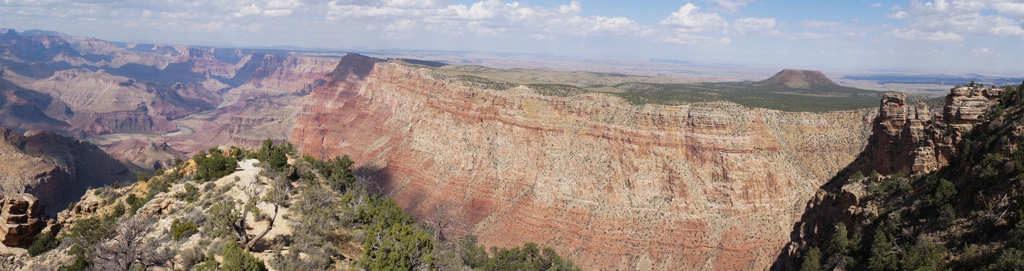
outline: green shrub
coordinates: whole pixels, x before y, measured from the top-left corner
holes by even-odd
[[[175,194],[175,198],[184,200],[189,203],[193,203],[200,197],[199,190],[196,186],[191,183],[185,183],[185,191]],[[208,184],[213,184],[212,182]]]
[[[182,223],[179,219],[175,219],[172,223],[170,230],[172,237],[175,241],[179,241],[183,238],[187,238],[193,234],[197,232],[197,227],[191,221]]]
[[[295,147],[289,143],[286,142],[281,144],[275,145],[272,139],[268,138],[263,142],[260,150],[257,151],[256,156],[261,163],[265,163],[268,168],[272,171],[278,172],[282,172],[288,168],[287,159],[287,155],[294,153]]]
[[[116,217],[108,216],[107,218],[103,219],[95,217],[76,221],[68,232],[67,237],[71,238],[78,241],[81,247],[88,247],[100,241],[105,234],[114,230],[115,226]]]
[[[461,248],[460,258],[462,259],[463,263],[471,268],[475,268],[482,267],[489,259],[485,247],[476,245],[478,241],[476,235],[467,235],[460,239],[459,244]]]
[[[931,245],[924,235],[919,235],[915,245],[907,247],[905,252],[902,256],[902,270],[941,270],[945,269],[945,262],[943,258],[945,251],[944,247],[941,246]]]
[[[347,155],[324,161],[316,159],[309,155],[304,155],[303,159],[311,165],[325,180],[326,184],[337,192],[344,193],[355,184],[355,176],[350,167],[355,163]]]
[[[897,270],[898,259],[895,254],[890,253],[893,247],[893,244],[889,242],[889,239],[884,231],[876,231],[872,245],[871,243],[870,257],[868,260],[868,268],[872,270]]]
[[[200,151],[192,158],[197,164],[197,171],[195,178],[204,182],[218,179],[225,176],[229,175],[237,170],[237,160],[233,157],[229,156],[225,156],[221,150],[216,148],[211,148],[208,155],[206,151]]]
[[[828,256],[832,257],[835,256],[844,256],[848,255],[855,249],[856,243],[852,242],[848,237],[848,233],[844,223],[841,222],[836,224],[835,229],[828,247],[826,251]]]
[[[37,256],[57,247],[59,245],[59,241],[56,240],[54,235],[50,231],[45,233],[41,233],[36,236],[36,240],[30,245],[27,251],[30,256]]]
[[[267,269],[263,261],[257,258],[252,254],[243,250],[235,243],[229,243],[222,251],[223,263],[220,270],[227,271],[266,271]]]
[[[491,247],[494,258],[490,258],[478,269],[489,270],[517,270],[532,271],[555,270],[582,270],[571,261],[565,260],[552,249],[547,247],[542,250],[534,243],[526,243],[521,249],[517,247],[510,249]]]
[[[429,268],[433,266],[432,252],[433,248],[433,241],[424,231],[415,228],[410,224],[396,224],[388,225],[382,222],[376,222],[370,229],[372,236],[379,236],[379,238],[368,238],[363,246],[364,252],[360,264],[370,270],[409,270],[425,268]]]
[[[821,256],[820,250],[816,247],[812,247],[804,254],[802,262],[800,269],[800,271],[814,271],[821,270]]]
[[[118,202],[113,208],[110,214],[108,215],[111,217],[118,218],[124,215],[125,211],[125,207],[122,203]]]
[[[1021,251],[1014,248],[1009,248],[1004,250],[996,261],[987,266],[984,270],[1001,271],[1022,270],[1024,267],[1024,252]]]
[[[198,271],[217,271],[220,264],[216,259],[214,255],[211,250],[211,252],[207,254],[207,257],[205,261],[201,264],[197,266],[195,270]]]
[[[125,204],[126,202],[129,206],[129,213],[130,215],[134,215],[137,211],[139,209],[144,206],[147,201],[148,203],[148,200],[137,197],[135,194],[129,194],[129,195],[125,200]]]
[[[83,254],[77,254],[72,264],[68,266],[62,266],[57,269],[59,271],[84,271],[89,269],[90,264],[85,258]]]

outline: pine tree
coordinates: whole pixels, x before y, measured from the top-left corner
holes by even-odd
[[[800,268],[801,271],[814,271],[821,270],[821,255],[820,250],[816,247],[812,247],[806,252],[803,258],[803,261]]]

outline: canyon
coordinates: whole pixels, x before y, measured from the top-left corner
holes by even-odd
[[[475,233],[486,246],[512,246],[526,241],[551,246],[586,269],[647,269],[670,270],[701,269],[762,269],[771,264],[789,238],[789,230],[819,186],[854,160],[866,145],[877,109],[820,113],[786,112],[745,107],[725,102],[697,103],[679,106],[633,105],[616,96],[597,92],[568,96],[545,96],[523,85],[498,90],[459,80],[442,69],[350,54],[342,59],[329,82],[313,91],[305,103],[289,141],[299,146],[303,153],[323,158],[349,154],[379,193],[393,198],[419,221],[437,229],[444,239]]]
[[[326,76],[334,70],[338,60],[327,57],[307,57],[292,52],[168,45],[122,43],[50,33],[21,34],[9,28],[0,37],[0,106],[0,125],[17,131],[46,130],[94,143],[136,171],[150,171],[163,167],[196,151],[231,144],[253,148],[266,138],[281,141],[288,138],[301,99],[314,88],[326,82]]]
[[[61,210],[76,199],[89,188],[100,187],[118,182],[128,182],[134,177],[127,167],[112,158],[93,144],[46,131],[30,131],[23,134],[0,126],[0,166],[0,193],[11,195],[22,193],[34,194],[40,205],[54,213]]]
[[[356,162],[356,173],[372,193],[393,199],[420,223],[434,230],[436,241],[451,242],[471,233],[485,246],[513,247],[528,242],[550,247],[588,270],[764,270],[788,254],[795,231],[817,229],[809,221],[808,205],[824,203],[820,188],[838,176],[877,168],[880,174],[930,172],[948,164],[962,138],[1000,95],[994,90],[969,86],[954,88],[941,112],[933,113],[903,94],[885,94],[839,86],[819,72],[786,70],[759,82],[692,83],[696,86],[723,86],[738,94],[769,90],[771,99],[829,99],[840,104],[881,98],[881,106],[838,111],[793,112],[745,106],[727,99],[712,101],[669,101],[650,95],[652,88],[668,94],[683,83],[673,79],[605,74],[506,70],[405,59],[382,59],[351,53],[339,58],[296,52],[110,42],[86,38],[28,35],[9,31],[0,37],[0,121],[6,145],[0,143],[0,159],[13,163],[1,171],[4,193],[33,193],[41,206],[64,206],[89,188],[132,179],[135,173],[165,169],[199,151],[231,145],[257,149],[265,139],[296,144],[301,153],[324,159],[346,155]]]

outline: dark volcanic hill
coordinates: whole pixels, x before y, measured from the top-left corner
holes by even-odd
[[[766,87],[786,88],[805,89],[824,89],[841,87],[829,79],[819,71],[801,70],[786,69],[779,72],[772,77],[759,82],[761,84]]]

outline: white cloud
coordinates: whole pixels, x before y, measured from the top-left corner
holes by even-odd
[[[462,4],[437,7],[436,3],[419,5],[404,3],[393,5],[371,5],[341,4],[337,1],[328,3],[327,20],[349,24],[367,24],[367,29],[377,29],[374,25],[386,25],[396,20],[405,20],[417,23],[408,27],[394,27],[382,29],[388,31],[412,31],[423,30],[436,31],[456,35],[474,34],[484,36],[515,36],[519,35],[535,37],[539,36],[548,37],[563,35],[611,35],[642,36],[648,34],[650,30],[625,17],[579,16],[583,9],[579,0],[553,8],[537,7],[518,2],[504,2],[500,0],[485,0],[467,6]]]
[[[688,2],[685,6],[681,6],[679,10],[670,14],[666,19],[663,20],[658,24],[676,27],[682,31],[690,32],[717,31],[726,29],[729,25],[727,21],[716,13],[705,13],[699,12],[700,8]]]
[[[440,7],[446,3],[441,1],[435,0],[384,0],[384,5],[393,7],[410,8],[427,8]]]
[[[873,7],[881,7],[884,5],[881,3],[874,3],[869,6]]]
[[[804,20],[798,23],[804,27],[813,28],[817,31],[823,31],[826,33],[806,32],[798,33],[790,36],[790,39],[820,39],[846,37],[862,37],[867,35],[865,32],[875,30],[875,27],[853,27],[840,22],[809,20]]]
[[[899,38],[909,40],[920,40],[934,42],[950,42],[963,41],[963,37],[955,33],[939,31],[933,32],[926,32],[914,29],[906,31],[899,29],[895,29],[887,34]]]
[[[776,25],[776,18],[756,18],[750,17],[748,18],[743,18],[733,21],[733,27],[737,32],[739,34],[751,33],[760,35],[773,36],[781,36],[782,34],[780,30],[775,29]]]
[[[534,39],[543,40],[550,40],[555,38],[554,36],[542,34],[533,34],[530,36]]]
[[[704,36],[698,35],[694,35],[684,32],[680,32],[673,36],[663,38],[658,40],[659,42],[672,43],[686,45],[709,45],[728,44],[733,41],[728,37],[722,38],[715,38]]]
[[[251,5],[241,7],[240,11],[233,13],[235,17],[242,17],[247,16],[258,15],[262,13],[262,8],[257,5],[256,3],[252,3]]]
[[[286,16],[290,15],[293,11],[289,9],[268,9],[263,12],[263,15],[267,17],[277,17]]]
[[[993,52],[991,51],[987,48],[982,48],[980,49],[975,49],[970,52],[975,53],[979,53],[986,54],[984,53],[989,53]]]
[[[838,27],[842,25],[842,23],[836,22],[819,21],[813,20],[804,20],[800,22],[798,24],[808,27],[816,28],[820,29],[825,28],[831,28]]]
[[[821,39],[835,37],[832,35],[822,33],[808,32],[799,32],[801,33],[797,33],[790,35],[790,39]]]
[[[303,6],[303,2],[296,0],[273,0],[268,2],[266,6],[269,9],[294,9]]]
[[[740,7],[744,7],[748,4],[754,2],[754,0],[705,0],[708,2],[717,3],[718,7],[723,10],[727,11],[734,12],[738,11]]]
[[[1024,17],[1024,4],[1008,2],[1004,0],[971,1],[959,0],[948,2],[944,0],[937,0],[923,3],[917,0],[913,0],[905,11],[900,7],[894,7],[895,12],[886,15],[891,18],[909,20],[905,28],[891,33],[898,37],[912,37],[909,39],[920,39],[924,37],[930,37],[926,40],[939,41],[958,41],[963,39],[962,35],[985,36],[1013,36],[1024,37],[1024,31],[1021,19],[1014,19],[999,15],[982,15],[989,14],[993,11],[1014,16]],[[925,35],[920,33],[930,33]]]
[[[205,24],[199,25],[199,28],[203,31],[210,33],[219,31],[223,29],[223,22],[210,22]]]
[[[582,12],[580,1],[573,1],[568,5],[561,5],[559,8],[558,12],[561,14],[578,14]]]
[[[1024,19],[1024,3],[1002,2],[1004,3],[993,3],[992,8],[997,11],[1004,14],[1010,15],[1016,18],[1020,19]]]

